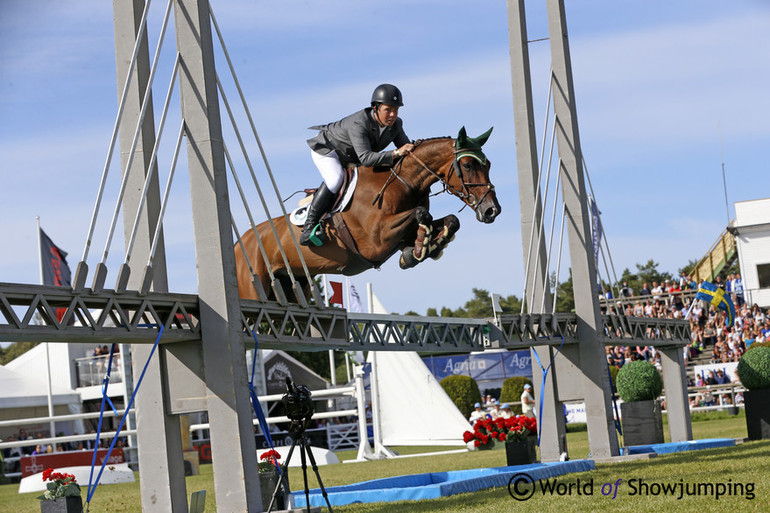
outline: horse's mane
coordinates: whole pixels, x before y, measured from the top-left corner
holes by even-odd
[[[435,137],[428,138],[422,139],[421,138],[420,143],[431,141],[439,139],[454,139],[450,136],[437,136]]]

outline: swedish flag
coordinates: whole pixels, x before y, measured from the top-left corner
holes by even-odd
[[[697,293],[695,297],[696,300],[702,300],[706,301],[727,313],[728,319],[727,327],[731,327],[733,325],[736,313],[733,303],[729,296],[726,296],[723,289],[709,282],[704,281]]]

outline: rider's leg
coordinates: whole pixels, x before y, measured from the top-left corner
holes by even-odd
[[[311,244],[310,237],[316,225],[332,205],[337,193],[342,185],[344,172],[338,157],[334,151],[327,155],[321,155],[315,152],[311,151],[312,157],[322,176],[324,181],[315,193],[312,201],[308,208],[308,213],[299,242],[302,245],[307,246]]]

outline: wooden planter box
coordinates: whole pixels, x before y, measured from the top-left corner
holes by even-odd
[[[657,400],[648,400],[635,402],[621,403],[621,412],[624,442],[626,446],[646,445],[664,443],[662,416],[660,404]]]
[[[752,440],[770,439],[770,389],[760,389],[756,390],[746,390],[744,393],[744,399],[748,438]]]
[[[41,513],[82,513],[83,509],[82,500],[81,496],[71,496],[67,497],[63,497],[53,500],[45,500],[41,501]]]

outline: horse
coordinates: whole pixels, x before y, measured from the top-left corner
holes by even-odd
[[[298,253],[298,248],[311,275],[326,274],[356,275],[370,268],[377,268],[397,252],[401,251],[399,264],[402,269],[412,268],[429,258],[438,260],[461,226],[455,214],[434,220],[429,211],[429,197],[432,184],[442,182],[445,191],[457,197],[474,211],[477,221],[491,224],[502,211],[489,177],[490,163],[481,149],[493,129],[475,138],[468,137],[463,126],[457,138],[439,137],[417,141],[414,150],[402,157],[390,168],[358,167],[358,178],[351,200],[343,210],[325,218],[321,223],[325,242],[321,245],[300,246],[296,243],[302,228],[288,223],[285,215],[272,219],[275,233],[267,220],[246,232],[235,245],[236,270],[240,296],[245,299],[280,299],[280,293],[271,279],[270,270],[281,284],[281,290],[292,290],[281,247],[295,279],[305,291],[309,288]],[[257,235],[261,241],[267,264],[258,243]]]

